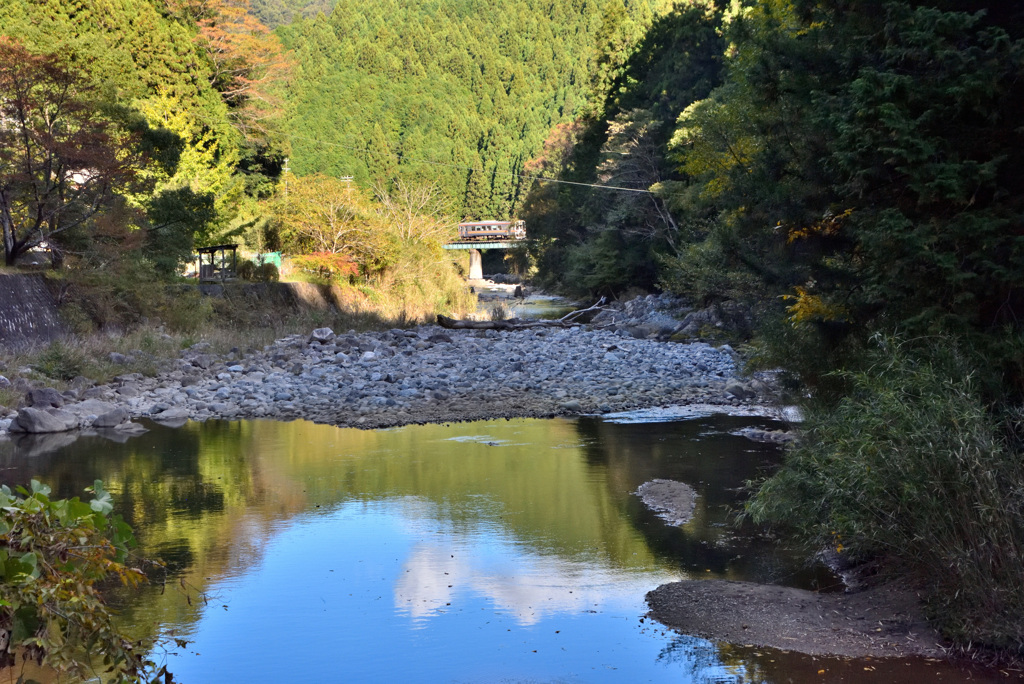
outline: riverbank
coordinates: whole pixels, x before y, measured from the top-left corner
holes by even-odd
[[[628,332],[583,327],[513,331],[449,331],[433,325],[407,329],[337,335],[328,328],[282,338],[258,351],[214,354],[201,342],[185,350],[165,370],[150,378],[131,372],[108,384],[62,392],[33,390],[27,394],[25,407],[0,419],[0,429],[29,432],[52,432],[82,428],[126,429],[130,419],[147,418],[166,423],[215,419],[302,419],[341,426],[377,428],[416,423],[606,413],[668,405],[703,404],[735,408],[759,402],[758,386],[741,380],[732,349],[700,343],[669,343],[636,338]]]
[[[947,658],[943,640],[923,614],[921,597],[912,588],[894,583],[871,583],[850,588],[846,591],[825,593],[784,586],[729,580],[688,580],[661,585],[646,595],[651,618],[684,634],[695,635],[713,641],[798,652],[813,656],[893,658],[919,657]],[[694,507],[694,491],[688,484],[667,480],[653,480],[642,485],[637,493],[645,504],[671,525],[684,525],[690,520]]]
[[[919,596],[912,590],[902,586],[887,584],[849,593],[820,593],[782,586],[723,580],[666,583],[646,595],[651,617],[675,630],[716,641],[794,651],[817,656],[900,658],[915,656],[944,659],[948,656],[941,638],[924,617]]]

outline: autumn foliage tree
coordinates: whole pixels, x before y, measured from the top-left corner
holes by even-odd
[[[210,85],[218,92],[231,110],[236,124],[246,137],[265,137],[267,133],[267,121],[276,117],[280,112],[282,105],[273,88],[290,72],[291,64],[278,38],[250,12],[250,0],[176,0],[172,6],[196,22],[199,30],[196,40],[208,57]]]
[[[267,204],[268,211],[274,216],[284,251],[297,255],[304,268],[333,276],[354,275],[351,264],[358,264],[363,275],[380,275],[412,253],[438,255],[441,245],[453,235],[454,223],[447,218],[449,205],[437,186],[408,184],[400,180],[389,191],[382,186],[375,188],[375,197],[352,182],[320,174],[300,177],[287,176],[281,191],[275,199]]]
[[[139,170],[146,160],[137,136],[116,121],[93,96],[93,87],[83,74],[59,56],[34,54],[8,38],[0,37],[0,223],[6,264],[14,264],[23,253],[46,242],[56,265],[64,255],[59,244],[62,236],[86,224],[114,200],[116,189],[130,187],[137,179]]]

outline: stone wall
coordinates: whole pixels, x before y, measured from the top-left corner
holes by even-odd
[[[43,276],[27,274],[0,274],[0,345],[11,347],[21,347],[52,340],[64,334],[65,330],[58,315],[56,303],[44,280]]]

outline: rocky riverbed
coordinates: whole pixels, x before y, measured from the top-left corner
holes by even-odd
[[[132,419],[147,418],[167,423],[214,419],[303,419],[342,426],[377,428],[403,424],[509,417],[597,414],[666,405],[706,404],[737,408],[757,402],[764,386],[739,380],[735,355],[728,346],[637,339],[634,331],[582,327],[509,331],[444,330],[434,325],[377,332],[336,334],[328,328],[281,339],[261,350],[215,356],[202,343],[185,350],[166,370],[151,378],[127,373],[110,384],[60,392],[42,387],[26,393],[26,406],[0,420],[0,429],[32,433],[91,428],[125,431],[134,429]]]

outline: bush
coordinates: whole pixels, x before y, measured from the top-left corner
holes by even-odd
[[[1024,653],[1024,450],[1008,429],[1022,422],[1020,410],[1000,417],[980,400],[971,363],[946,339],[913,349],[906,343],[887,339],[874,354],[874,364],[861,372],[841,372],[852,391],[833,408],[810,416],[802,444],[789,453],[781,470],[761,484],[745,511],[755,521],[784,525],[817,546],[828,545],[857,560],[884,557],[907,576],[922,580],[931,617],[947,637],[962,645],[979,645]]]
[[[236,274],[241,280],[253,282],[275,282],[279,280],[279,274],[277,266],[274,263],[268,262],[258,264],[252,260],[248,259],[243,259],[236,265]]]
[[[278,267],[273,263],[267,262],[257,266],[254,270],[252,277],[253,280],[257,282],[277,282],[280,278]]]
[[[36,358],[36,369],[47,376],[58,380],[69,381],[78,376],[83,375],[87,364],[87,358],[81,350],[73,347],[62,341],[54,341]]]
[[[237,264],[236,273],[239,278],[243,280],[250,281],[254,280],[254,274],[256,269],[256,265],[252,260],[244,259]]]
[[[340,282],[358,274],[359,267],[350,256],[338,253],[317,252],[315,253],[298,255],[292,258],[292,263],[294,267],[330,282]]]
[[[0,668],[15,667],[16,655],[52,669],[61,681],[65,675],[82,680],[94,677],[99,664],[93,661],[102,657],[105,672],[104,681],[126,683],[173,680],[165,666],[158,667],[145,656],[153,643],[129,638],[119,630],[96,585],[112,579],[133,587],[146,579],[141,570],[128,564],[130,547],[135,544],[130,528],[117,516],[112,514],[113,502],[99,480],[94,483],[92,501],[49,499],[50,488],[33,480],[30,490],[19,486],[17,495],[5,485],[0,490]]]
[[[213,317],[213,307],[209,298],[202,295],[199,291],[192,287],[185,288],[170,288],[166,291],[155,312],[159,319],[163,321],[171,331],[182,333],[195,333],[208,323]]]

